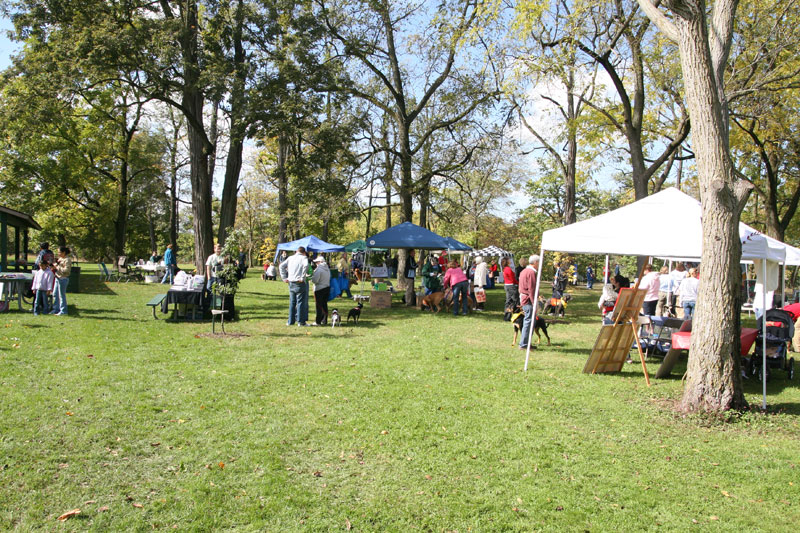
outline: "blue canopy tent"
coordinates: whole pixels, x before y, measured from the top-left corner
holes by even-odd
[[[405,222],[392,227],[366,239],[368,249],[382,248],[436,250],[447,249],[449,244],[446,238],[442,237],[431,231],[410,222]]]
[[[295,252],[300,246],[304,247],[307,252],[328,253],[341,252],[345,252],[345,247],[329,243],[322,240],[312,235],[310,235],[303,238],[293,241],[278,244],[275,257],[275,261],[277,264],[280,251],[288,251]],[[337,298],[343,289],[342,284],[346,284],[347,280],[332,279],[331,280],[331,290],[329,296],[329,300]]]
[[[278,254],[281,251],[296,251],[300,246],[304,247],[306,251],[322,253],[341,252],[345,251],[345,247],[343,246],[333,244],[323,241],[315,236],[312,235],[293,241],[278,244],[275,257],[275,261],[277,262]]]
[[[468,245],[457,240],[451,237],[444,237],[448,241],[448,245],[447,249],[450,251],[459,252],[469,252],[474,249]]]

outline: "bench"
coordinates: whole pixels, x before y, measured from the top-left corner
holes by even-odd
[[[152,307],[154,319],[157,319],[156,312],[156,307],[161,305],[163,300],[167,297],[166,293],[162,294],[159,294],[153,297],[146,305]]]

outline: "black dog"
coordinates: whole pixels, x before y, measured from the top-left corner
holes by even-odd
[[[512,342],[512,346],[516,346],[516,340],[518,335],[522,330],[524,319],[524,314],[519,306],[514,308],[511,321],[514,327],[514,337]],[[541,316],[536,316],[534,322],[534,332],[537,337],[537,346],[541,340],[541,332],[546,337],[548,346],[552,344],[547,330],[548,326],[545,320]]]
[[[363,303],[359,302],[357,306],[351,309],[348,313],[347,320],[348,325],[352,317],[353,321],[357,324],[360,317],[361,311],[363,307]]]
[[[543,310],[543,314],[552,314],[556,316],[564,317],[568,302],[572,299],[572,295],[567,293],[562,295],[555,290],[553,296],[547,302],[546,300]]]

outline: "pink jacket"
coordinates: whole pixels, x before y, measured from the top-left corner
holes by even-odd
[[[466,276],[461,268],[455,267],[457,268],[451,268],[446,271],[443,282],[444,289],[450,287],[461,282],[468,281]]]

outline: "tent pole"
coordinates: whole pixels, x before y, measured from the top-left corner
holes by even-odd
[[[762,300],[763,304],[761,317],[762,323],[762,406],[762,410],[766,410],[766,376],[767,368],[766,357],[767,359],[766,350],[766,304],[767,263],[766,258],[762,262],[763,285],[762,292]]]
[[[609,256],[607,253],[605,257],[604,279],[604,285],[609,283],[610,272],[609,269]]]
[[[536,314],[537,313],[539,289],[541,277],[541,273],[544,261],[544,255],[543,242],[540,247],[539,262],[537,273],[537,280],[533,300],[533,309],[527,342],[526,356],[525,360],[524,369],[525,373],[528,367],[531,345],[532,336],[535,324]]]
[[[786,266],[785,261],[782,265],[781,289],[782,299],[781,308],[785,308],[785,282],[786,270]]]
[[[670,277],[668,285],[668,291],[666,304],[667,308],[667,316],[671,316],[673,314],[671,311],[672,305],[671,307],[672,297],[672,279],[671,275],[672,271],[672,261],[670,258],[668,267],[669,269],[669,275]]]

